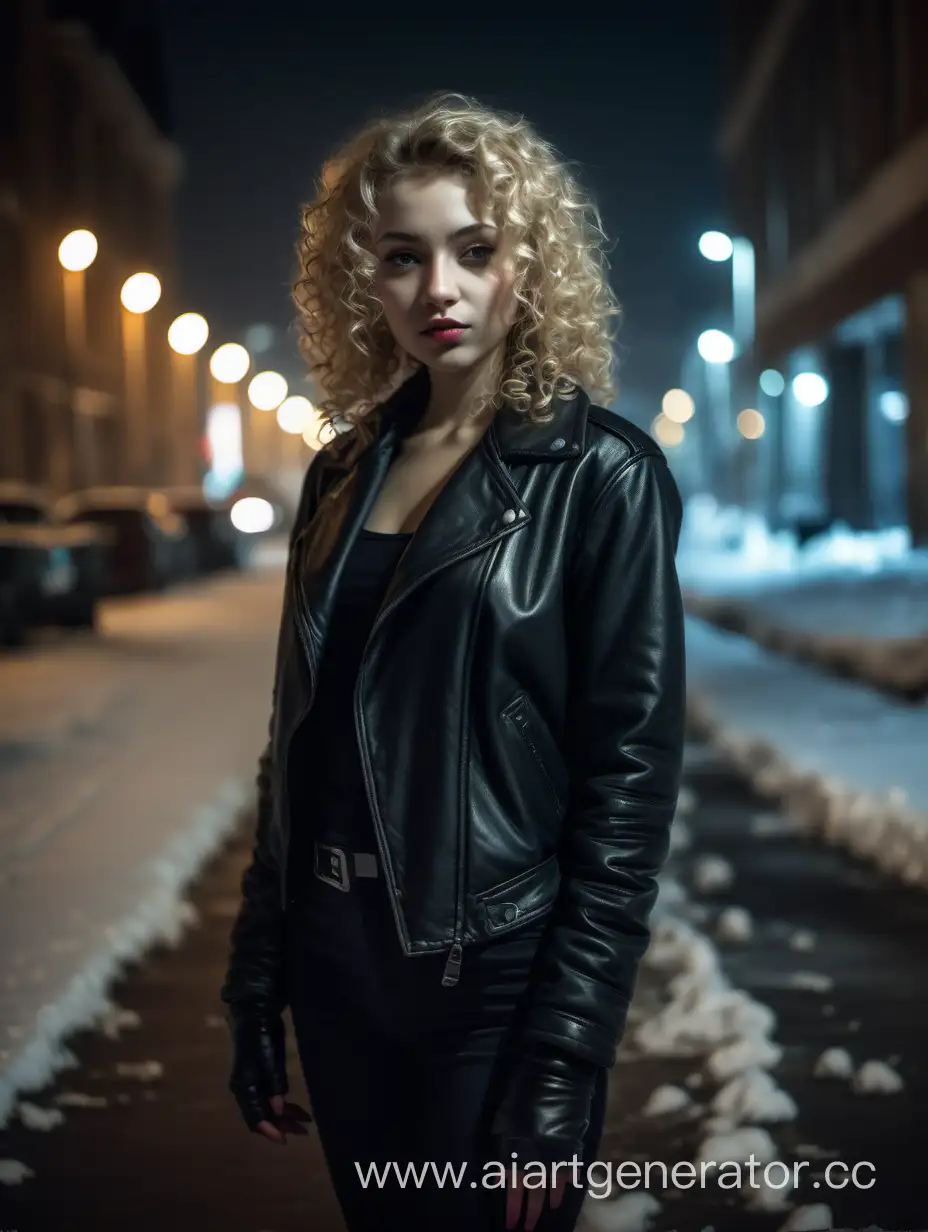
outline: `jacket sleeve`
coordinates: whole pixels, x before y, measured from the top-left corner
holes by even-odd
[[[650,940],[649,917],[657,895],[657,875],[665,862],[681,779],[686,703],[684,614],[674,559],[683,515],[679,492],[662,453],[641,450],[623,463],[598,493],[576,544],[568,593],[571,675],[567,756],[572,784],[560,852],[561,888],[539,950],[525,1024],[525,1038],[554,1045],[579,1058],[611,1069],[624,1029],[640,960]]]
[[[273,771],[272,736],[276,703],[276,681],[280,666],[281,640],[284,621],[287,617],[285,588],[278,639],[268,739],[258,761],[257,788],[257,819],[251,859],[241,878],[241,903],[231,931],[230,944],[231,950],[225,979],[220,992],[221,1000],[233,1009],[260,1006],[272,1013],[281,1012],[286,1006],[282,961],[283,923],[279,864],[271,847],[270,832],[273,809]],[[312,515],[316,500],[318,452],[308,467],[289,540],[286,577],[290,575],[297,537]]]

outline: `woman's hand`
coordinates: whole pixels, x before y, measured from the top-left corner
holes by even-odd
[[[276,1144],[286,1145],[286,1134],[308,1135],[304,1122],[312,1122],[312,1115],[298,1105],[285,1101],[284,1095],[274,1095],[269,1098],[270,1107],[274,1116],[274,1120],[260,1120],[254,1129]]]
[[[549,1188],[535,1187],[526,1188],[524,1184],[524,1171],[519,1171],[516,1185],[507,1188],[506,1214],[505,1226],[508,1232],[516,1228],[519,1232],[532,1232],[544,1210],[546,1198],[549,1200],[551,1209],[557,1209],[562,1203],[567,1182],[562,1169],[558,1171],[555,1185]],[[519,1223],[523,1210],[525,1204],[525,1219],[520,1229]]]
[[[490,1134],[499,1159],[509,1172],[517,1166],[515,1185],[507,1186],[506,1231],[533,1232],[547,1201],[554,1210],[561,1205],[566,1187],[581,1160],[589,1127],[592,1101],[599,1070],[597,1066],[550,1046],[534,1043],[510,1061],[502,1097],[491,1122]],[[537,1168],[529,1170],[529,1185],[525,1185],[525,1167],[536,1161],[547,1170],[548,1186],[532,1185]],[[525,1206],[525,1225],[518,1224]]]
[[[286,1145],[286,1133],[306,1134],[304,1123],[313,1121],[310,1113],[295,1104],[285,1102],[288,1085],[285,1062],[285,1032],[282,1016],[263,1003],[233,1005],[228,1015],[233,1047],[233,1064],[229,1087],[235,1097],[247,1127],[279,1145]]]

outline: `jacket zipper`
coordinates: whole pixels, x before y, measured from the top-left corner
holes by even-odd
[[[381,816],[377,805],[369,759],[360,719],[360,694],[367,652],[374,636],[388,614],[416,588],[451,562],[443,562],[418,579],[414,586],[378,613],[364,648],[355,688],[354,701],[356,735],[365,777],[365,782],[381,859],[386,870],[386,843]],[[455,908],[455,925],[452,943],[442,974],[442,987],[452,987],[458,983],[463,959],[463,948],[460,937],[462,904],[460,893]],[[405,930],[389,879],[387,879],[388,895],[402,945],[406,951]],[[480,549],[474,546],[454,559],[461,559]],[[458,836],[458,875],[460,875],[460,823],[459,819]]]

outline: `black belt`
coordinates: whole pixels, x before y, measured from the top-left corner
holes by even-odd
[[[351,889],[351,883],[354,878],[376,878],[379,874],[376,854],[346,851],[344,848],[314,841],[314,873],[317,878],[346,892]]]

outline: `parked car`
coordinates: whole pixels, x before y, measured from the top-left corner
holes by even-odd
[[[164,493],[140,487],[116,486],[94,488],[71,493],[59,500],[55,506],[58,517],[66,524],[89,522],[110,528],[114,537],[110,558],[109,594],[121,594],[162,589],[175,580],[188,575],[190,551],[185,520],[172,510]]]
[[[0,639],[6,644],[21,643],[30,627],[52,624],[75,627],[95,625],[97,601],[106,591],[110,537],[105,528],[78,524],[66,525],[57,517],[51,497],[40,488],[15,481],[0,481]]]
[[[241,569],[247,558],[247,545],[244,537],[234,525],[231,517],[232,501],[225,499],[209,499],[199,486],[168,488],[166,495],[173,509],[187,521],[189,539],[193,546],[194,569],[197,574],[206,574],[223,569]]]

